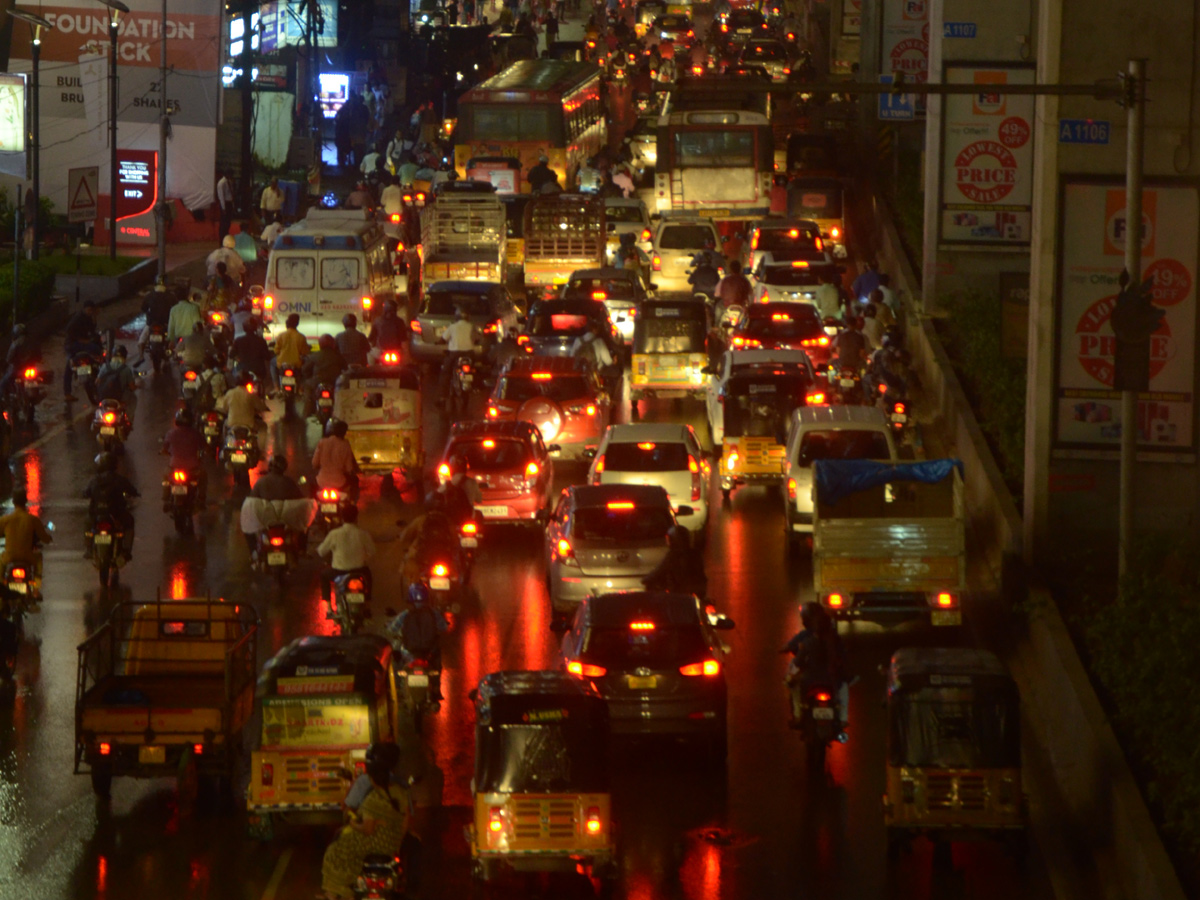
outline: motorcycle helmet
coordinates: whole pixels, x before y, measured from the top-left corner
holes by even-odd
[[[342,325],[347,329],[353,329],[357,327],[357,319],[355,315],[351,313],[349,313],[342,317]]]
[[[176,411],[174,419],[176,425],[182,427],[190,427],[193,423],[193,417],[191,411],[186,408],[181,408]]]
[[[348,426],[346,422],[336,419],[330,419],[326,427],[325,432],[326,436],[333,436],[344,439],[348,431]]]
[[[205,369],[218,369],[221,367],[219,358],[215,352],[210,351],[205,354],[203,365]]]
[[[429,590],[426,585],[419,583],[415,583],[409,586],[408,595],[408,600],[410,604],[417,606],[421,606],[429,603]]]
[[[236,249],[236,241],[233,235],[226,235],[222,241],[222,247],[228,249]]]
[[[118,344],[113,350],[113,358],[123,360],[127,358],[127,348],[122,344]]]
[[[286,473],[288,466],[288,461],[285,455],[279,454],[275,454],[272,458],[269,464],[269,470],[273,473],[281,475]]]
[[[816,628],[822,617],[825,617],[825,611],[818,602],[810,601],[803,604],[800,611],[802,625],[807,630],[812,630]]]
[[[117,461],[116,457],[113,453],[105,451],[97,455],[94,459],[95,469],[97,473],[107,473],[115,471],[117,465]]]

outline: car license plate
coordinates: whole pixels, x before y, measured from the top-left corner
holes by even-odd
[[[87,377],[91,375],[91,366],[80,366],[76,368],[76,374],[82,377]]]
[[[471,549],[477,548],[478,544],[477,538],[473,537],[460,537],[460,546],[464,548]]]
[[[14,593],[25,594],[28,592],[28,587],[26,582],[8,582],[8,589]]]
[[[932,625],[937,626],[957,626],[961,625],[961,610],[934,610],[932,613]]]
[[[186,495],[188,488],[186,485],[173,485],[171,491],[172,495],[180,496],[181,495]]]
[[[432,577],[430,580],[430,587],[434,590],[439,590],[446,591],[450,589],[450,579],[447,577]]]
[[[410,687],[427,687],[429,683],[429,677],[424,674],[414,674],[416,673],[407,675],[407,681]]]
[[[832,720],[834,717],[834,710],[829,707],[817,707],[812,709],[812,718],[820,720]]]
[[[105,533],[98,533],[94,535],[93,542],[97,545],[108,545],[112,543],[112,538],[111,534]]]
[[[365,602],[365,596],[363,592],[349,592],[344,595],[347,602],[353,604],[360,604]]]
[[[115,427],[111,426],[102,426],[100,430],[100,435],[115,435]]]
[[[285,387],[294,387],[296,383],[295,377],[289,377],[285,376],[281,378],[281,385]]]
[[[138,757],[139,763],[146,764],[164,764],[166,756],[165,750],[165,746],[159,745],[141,745],[138,750]]]
[[[839,381],[841,387],[848,388],[853,387],[855,383],[855,380],[851,378],[840,378]]]
[[[657,676],[632,676],[627,676],[627,683],[629,688],[633,690],[649,690],[657,688]]]
[[[504,517],[508,515],[508,507],[505,505],[481,505],[474,508],[485,517]]]
[[[893,413],[891,416],[891,420],[894,422],[901,423],[902,424],[907,422],[907,415],[902,413]]]
[[[270,552],[267,556],[267,562],[269,566],[282,565],[286,565],[287,560],[287,556],[286,552]]]
[[[149,341],[152,343],[162,343],[164,340],[164,336],[161,334],[151,334],[149,337]]]
[[[338,508],[337,503],[321,503],[320,510],[323,513],[329,514],[336,513]]]
[[[247,459],[247,455],[242,452],[236,452],[231,454],[231,461],[235,463],[246,463]]]

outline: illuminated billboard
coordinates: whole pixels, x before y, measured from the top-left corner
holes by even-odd
[[[263,53],[270,53],[285,47],[305,44],[306,20],[306,4],[300,0],[269,0],[261,5],[259,19],[261,30],[260,45]],[[318,46],[332,47],[337,45],[338,7],[336,0],[318,0],[318,31],[316,42]]]
[[[11,175],[22,179],[27,177],[26,160],[26,105],[25,76],[21,74],[0,74],[0,173]]]

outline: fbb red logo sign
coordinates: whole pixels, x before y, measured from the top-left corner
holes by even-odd
[[[955,159],[956,183],[960,192],[971,201],[982,204],[996,203],[1013,191],[1017,178],[1017,160],[1010,150],[998,142],[986,140],[973,143],[964,148]]]
[[[926,21],[928,13],[926,0],[904,0],[902,11],[902,18],[908,21]]]
[[[1125,193],[1124,189],[1114,189],[1106,191],[1105,216],[1104,252],[1107,255],[1124,255],[1126,239],[1129,226],[1126,208]],[[1144,190],[1142,206],[1142,230],[1141,234],[1142,256],[1155,256],[1157,193],[1152,190]]]
[[[1111,388],[1114,383],[1115,338],[1109,325],[1111,314],[1117,295],[1113,294],[1100,299],[1087,308],[1076,325],[1077,353],[1079,362],[1083,369],[1104,386]],[[1150,338],[1150,379],[1155,378],[1162,370],[1171,356],[1171,332],[1165,320]]]

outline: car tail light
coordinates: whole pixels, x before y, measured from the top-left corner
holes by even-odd
[[[433,566],[431,570],[432,575],[436,577],[446,577],[448,573],[448,569],[446,565],[439,563]]]
[[[830,338],[826,335],[820,335],[822,336],[801,340],[801,347],[827,347],[830,343]]]
[[[478,526],[476,522],[472,521],[468,521],[463,523],[461,531],[463,535],[473,536],[477,534],[478,530]]]
[[[537,477],[540,471],[540,468],[536,462],[532,461],[527,464],[525,471],[525,477],[528,479]]]
[[[502,831],[504,826],[503,819],[503,811],[501,807],[491,807],[489,811],[488,828],[491,833],[496,834]]]
[[[492,419],[498,418],[499,413],[499,409],[495,406],[489,405],[487,409],[487,417]]]
[[[369,296],[363,296],[361,299],[361,307],[364,312],[369,312],[373,307],[373,298]]]
[[[284,544],[284,540],[283,536],[271,536],[269,539],[270,546],[275,547],[282,547]]]
[[[273,786],[273,764],[269,763],[260,763],[260,783],[264,786]]]
[[[691,677],[698,676],[707,676],[712,677],[720,674],[720,664],[718,660],[713,659],[704,660],[704,661],[682,666],[679,671],[682,675]]]
[[[585,829],[589,835],[597,835],[601,833],[603,825],[598,807],[591,807],[587,809]]]
[[[596,457],[593,467],[593,471],[597,475],[603,474],[605,467],[605,455],[602,454]]]
[[[172,477],[175,483],[180,484],[184,484],[187,482],[188,478],[187,472],[183,470],[173,470]]]
[[[338,501],[338,490],[327,488],[320,491],[320,499],[327,501]]]
[[[585,414],[590,417],[596,416],[597,408],[594,404],[588,404],[585,408]]]
[[[410,323],[410,329],[413,334],[420,335],[422,334],[422,327],[420,323],[417,319],[413,319]]]
[[[451,470],[448,463],[441,463],[438,468],[438,473],[439,479],[447,479],[451,477]]]
[[[652,270],[657,272],[662,270],[662,265],[661,258],[658,254],[654,254],[652,258]]]
[[[262,303],[264,310],[272,310],[274,307],[275,301],[272,295],[264,295],[262,299]]]
[[[814,241],[815,249],[819,250],[823,250],[823,243],[822,239],[818,237]]]
[[[701,469],[699,463],[693,456],[689,454],[688,459],[688,469],[691,475],[691,499],[693,502],[701,500],[702,486],[702,482]]]
[[[596,678],[603,677],[607,671],[605,667],[585,663],[578,661],[571,661],[567,663],[567,672],[578,677],[589,678]]]
[[[952,608],[958,606],[958,599],[954,594],[947,592],[939,592],[935,598],[936,605],[941,608]]]
[[[27,368],[24,372],[24,378],[28,380],[32,380],[36,379],[37,375],[37,368]]]
[[[111,412],[107,412],[103,414],[102,420],[106,424],[113,424],[116,419],[115,413]]]
[[[826,692],[817,692],[814,696],[815,701],[822,704],[829,703],[831,698],[830,694]]]
[[[556,555],[560,562],[567,566],[578,566],[579,564],[570,541],[564,538],[559,538],[556,544]]]
[[[204,745],[201,743],[193,743],[193,753],[198,756],[203,755],[204,751]]]
[[[99,755],[104,756],[109,756],[111,753],[111,744],[108,742],[101,742],[98,746]]]
[[[793,501],[796,499],[797,489],[796,480],[793,478],[789,478],[787,482],[787,495],[789,500]]]
[[[843,595],[839,593],[832,593],[826,596],[825,601],[828,606],[835,609],[844,607],[845,601]]]
[[[811,406],[816,405],[825,405],[826,399],[824,392],[814,392],[812,393],[806,394],[806,404]]]

